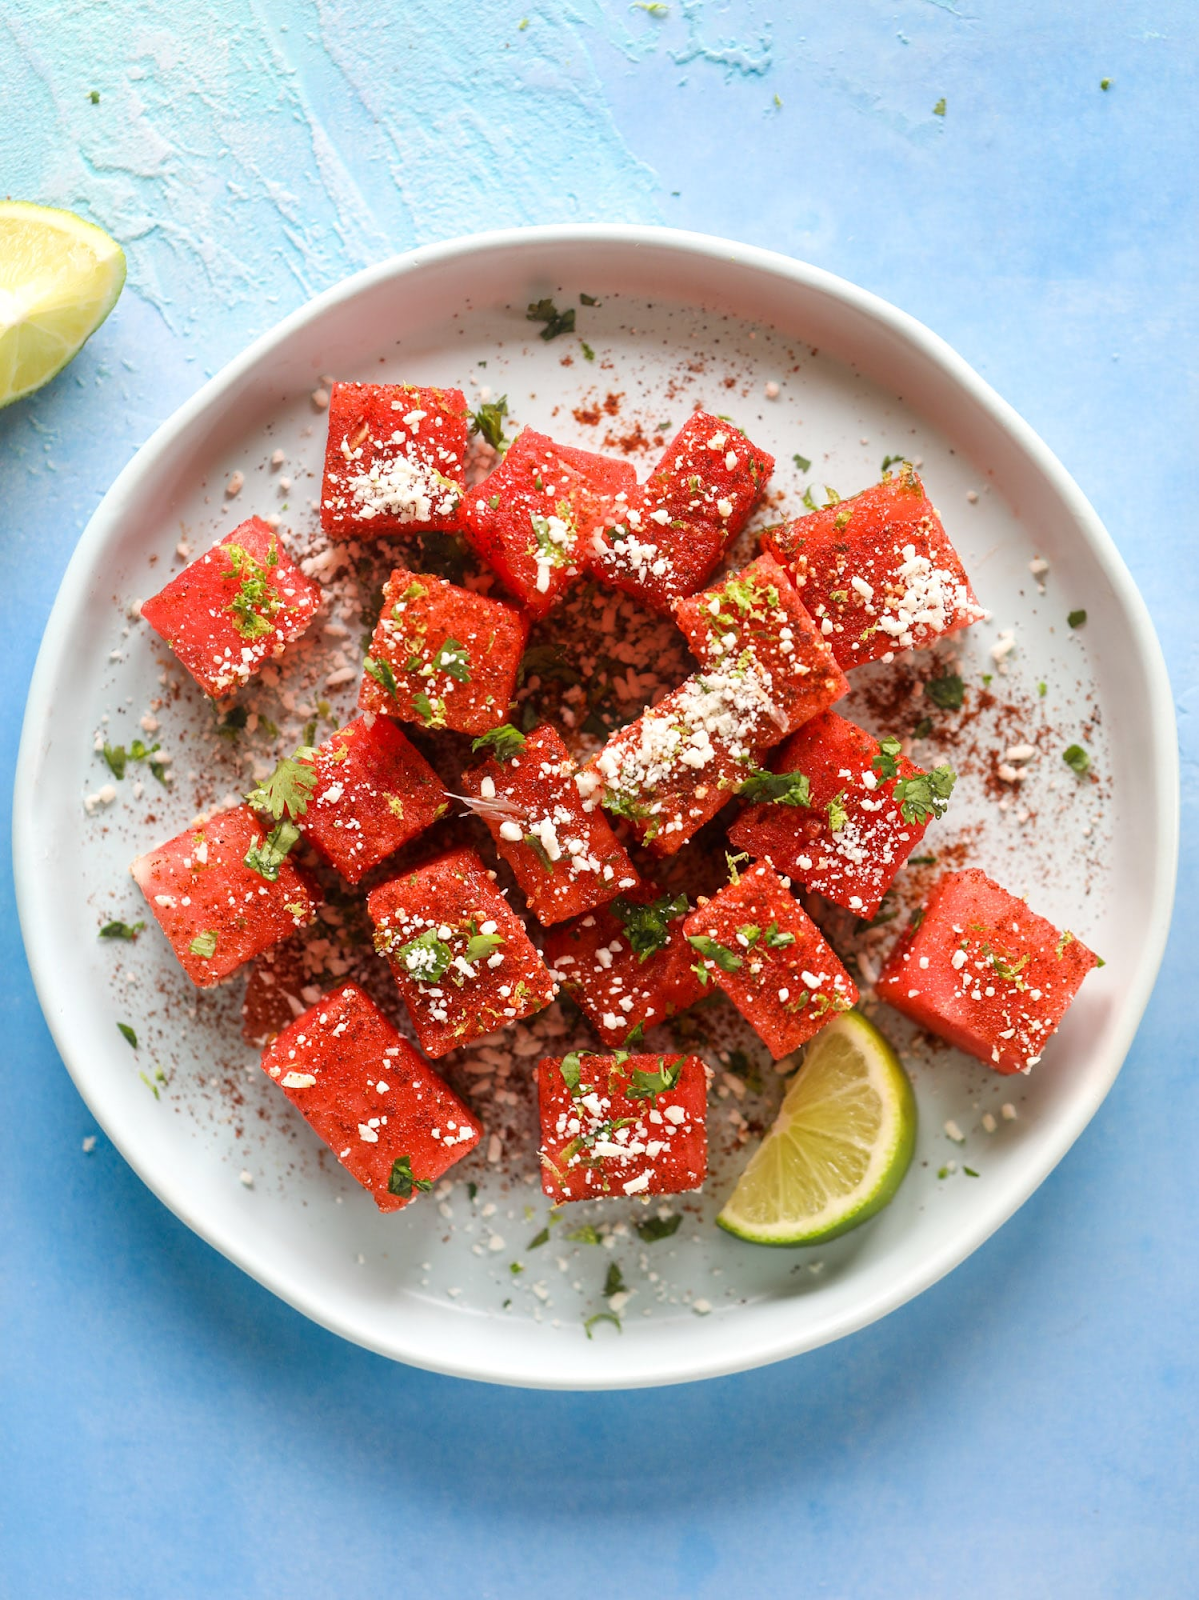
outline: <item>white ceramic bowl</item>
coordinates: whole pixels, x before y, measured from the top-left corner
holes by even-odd
[[[15,802],[15,860],[22,929],[42,1005],[63,1058],[99,1123],[156,1194],[203,1237],[293,1306],[344,1336],[394,1358],[454,1374],[515,1384],[581,1388],[665,1383],[736,1371],[806,1350],[868,1324],[929,1286],[981,1244],[1043,1181],[1095,1112],[1117,1074],[1155,981],[1176,877],[1177,760],[1168,681],[1149,617],[1122,561],[1084,496],[1041,441],[948,346],[907,315],[830,274],[768,252],[663,229],[600,225],[511,230],[421,249],[359,274],[303,307],[232,362],[152,436],[108,492],[73,555],[45,635],[26,709]],[[950,1055],[914,1066],[922,1121],[917,1163],[894,1204],[873,1223],[821,1253],[761,1251],[722,1236],[709,1222],[728,1187],[705,1197],[703,1222],[638,1255],[617,1242],[634,1296],[619,1336],[606,1324],[584,1339],[581,1317],[599,1308],[595,1247],[527,1251],[545,1210],[535,1189],[495,1190],[491,1221],[453,1190],[454,1233],[432,1200],[384,1219],[343,1175],[313,1160],[314,1142],[297,1119],[257,1118],[273,1091],[235,1037],[235,999],[192,995],[155,930],[117,951],[94,936],[105,915],[141,915],[125,869],[133,854],[185,827],[193,807],[183,791],[156,796],[153,828],[122,784],[119,804],[90,819],[81,803],[106,777],[92,748],[99,728],[128,741],[158,679],[150,642],[124,610],[165,576],[182,527],[200,548],[243,516],[272,509],[265,457],[281,443],[294,470],[319,470],[323,428],[308,399],[320,373],[460,384],[480,359],[519,417],[578,443],[596,443],[569,415],[593,380],[625,391],[625,408],[650,420],[697,397],[720,410],[724,369],[735,374],[737,420],[781,458],[780,482],[798,498],[793,451],[848,493],[874,479],[884,449],[917,456],[994,623],[970,631],[962,670],[982,670],[999,627],[1017,629],[1006,685],[1047,677],[1061,727],[1078,726],[1099,707],[1088,737],[1105,777],[1100,808],[1045,770],[1028,780],[1040,821],[1027,827],[979,793],[959,793],[960,817],[977,816],[978,861],[1086,938],[1109,962],[1087,985],[1035,1076],[1012,1083]],[[523,316],[530,299],[585,291],[603,303],[579,320],[600,361],[588,364],[574,341],[542,343]],[[148,1039],[136,1060],[112,1024],[144,1009],[153,994]],[[139,1078],[152,1050],[172,1068],[170,1088],[156,1101]],[[979,1182],[938,1181],[936,1169],[951,1157],[978,1162]],[[206,714],[197,696],[163,721],[166,739]],[[668,379],[698,355],[694,395],[671,401]],[[1019,1117],[986,1136],[979,1117],[1010,1098]],[[227,507],[220,491],[232,469],[250,467],[247,490]],[[969,1134],[965,1158],[941,1132],[950,1116]],[[1043,595],[1027,571],[1037,553],[1052,563]],[[1088,626],[1072,635],[1063,616],[1085,606]],[[505,1248],[475,1250],[503,1226]],[[508,1280],[507,1260],[520,1255],[527,1272]],[[776,401],[759,398],[770,379],[783,388]],[[237,1181],[243,1165],[256,1173],[252,1191]]]

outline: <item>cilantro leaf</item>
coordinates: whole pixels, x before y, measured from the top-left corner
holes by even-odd
[[[683,1219],[680,1212],[664,1217],[654,1217],[634,1225],[639,1238],[646,1242],[656,1242],[675,1235]]]
[[[135,1050],[139,1048],[137,1036],[133,1028],[129,1025],[123,1022],[118,1022],[116,1025],[120,1033]]]
[[[574,331],[576,313],[573,307],[560,312],[549,297],[545,297],[536,302],[529,303],[526,314],[526,320],[545,323],[540,335],[543,340],[549,341],[564,333]]]
[[[845,792],[841,791],[828,802],[826,808],[829,827],[831,832],[837,833],[848,823],[849,817],[845,802]]]
[[[207,960],[212,958],[216,951],[218,942],[218,934],[216,930],[204,930],[189,943],[189,952],[199,958]]]
[[[475,933],[469,939],[466,947],[465,958],[470,963],[480,962],[486,959],[505,943],[505,937],[498,933],[487,934]]]
[[[811,483],[805,487],[802,499],[804,505],[809,511],[815,512],[820,509],[813,495]]]
[[[810,781],[807,774],[800,772],[774,773],[764,769],[754,769],[738,790],[740,797],[751,803],[771,803],[794,807],[807,807],[811,804]]]
[[[624,1281],[621,1268],[617,1262],[613,1261],[608,1265],[603,1292],[604,1298],[610,1298],[615,1294],[627,1292],[627,1286]]]
[[[792,458],[793,462],[799,471],[803,473],[809,472],[811,468],[811,461],[800,454],[793,454]]]
[[[264,840],[252,843],[244,858],[244,865],[268,881],[275,883],[278,879],[281,865],[300,837],[300,831],[293,822],[282,819]]]
[[[100,928],[98,936],[105,939],[111,939],[115,938],[130,941],[135,941],[139,933],[147,926],[143,920],[131,925],[119,920],[114,920],[105,924]]]
[[[964,697],[964,682],[958,674],[948,673],[925,682],[923,691],[926,697],[941,709],[956,710],[962,708]]]
[[[622,925],[629,945],[642,962],[668,945],[670,936],[668,923],[687,915],[691,908],[686,894],[671,895],[667,894],[647,904],[635,904],[620,896],[611,905],[612,912]]]
[[[899,465],[904,463],[906,459],[904,456],[899,454],[895,455],[888,454],[883,458],[881,469],[881,473],[886,474],[893,465]]]
[[[432,1180],[413,1177],[410,1155],[402,1155],[394,1160],[389,1174],[387,1186],[389,1193],[404,1199],[410,1198],[415,1191],[427,1192],[432,1189]]]
[[[222,546],[231,564],[221,575],[224,580],[237,579],[238,588],[226,609],[232,613],[235,630],[244,639],[260,638],[272,632],[272,618],[284,605],[271,574],[271,569],[278,565],[278,557],[275,536],[271,534],[266,564],[260,563],[242,545],[232,544]]]
[[[658,1095],[672,1091],[677,1086],[685,1058],[681,1056],[667,1065],[664,1057],[658,1057],[658,1070],[650,1072],[635,1068],[632,1073],[630,1084],[626,1091],[626,1097],[630,1099],[649,1099],[656,1106]]]
[[[554,864],[541,838],[532,832],[526,832],[523,837],[523,843],[532,851],[546,871],[552,872]]]
[[[1089,755],[1083,747],[1077,744],[1071,744],[1063,753],[1063,760],[1079,778],[1084,777],[1089,773],[1091,764]]]
[[[743,964],[743,958],[706,935],[688,935],[688,942],[704,957],[713,961],[722,971],[730,973],[739,970]]]
[[[592,1224],[588,1223],[565,1234],[565,1239],[572,1242],[578,1242],[593,1245],[602,1246],[603,1241],[601,1236]]]
[[[944,815],[956,781],[955,771],[946,764],[896,783],[893,792],[893,800],[900,805],[902,815],[909,824],[920,825]]]
[[[123,745],[112,746],[105,741],[102,752],[103,757],[114,777],[120,780],[124,777],[126,768],[127,754]]]
[[[311,759],[315,753],[310,747],[300,746],[292,757],[281,759],[270,776],[246,795],[246,802],[256,809],[268,812],[278,823],[287,815],[294,819],[304,815],[317,783],[317,775]]]
[[[1084,609],[1077,609],[1069,612],[1067,619],[1070,629],[1076,629],[1084,625],[1087,620],[1087,611]]]
[[[445,723],[445,710],[444,701],[439,698],[433,700],[422,690],[417,690],[412,697],[413,705],[426,727],[443,727]]]
[[[466,683],[471,682],[470,665],[470,654],[468,648],[452,637],[447,637],[433,658],[432,663],[434,670],[443,672],[457,682]]]
[[[450,946],[440,939],[435,928],[428,928],[421,934],[405,943],[392,953],[391,959],[401,965],[409,976],[419,983],[433,983],[440,979],[449,967],[452,957]]]
[[[550,1240],[550,1231],[548,1225],[536,1234],[532,1240],[528,1244],[527,1248],[531,1250],[544,1246]]]
[[[398,687],[392,667],[388,662],[377,660],[368,655],[364,662],[364,670],[379,683],[386,693],[395,700],[399,699]]]
[[[508,415],[507,399],[505,394],[496,400],[483,403],[470,417],[470,435],[481,434],[485,441],[495,450],[502,453],[508,447],[503,431],[504,418]]]
[[[779,930],[777,921],[772,921],[762,934],[763,942],[767,948],[786,948],[796,943],[796,936],[792,932]]]
[[[472,741],[472,753],[483,749],[489,751],[498,762],[507,762],[521,753],[526,745],[525,735],[507,722],[485,733]]]

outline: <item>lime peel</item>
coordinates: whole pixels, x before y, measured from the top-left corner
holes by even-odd
[[[912,1087],[891,1044],[856,1010],[836,1017],[808,1046],[802,1066],[790,1084],[776,1120],[748,1164],[716,1222],[730,1233],[754,1243],[792,1246],[823,1243],[863,1223],[892,1199],[910,1164],[915,1146],[917,1115]]]

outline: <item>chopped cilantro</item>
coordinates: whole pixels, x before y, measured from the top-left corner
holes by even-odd
[[[568,1241],[600,1246],[603,1242],[602,1237],[591,1223],[587,1223],[565,1234],[564,1238]]]
[[[1071,629],[1076,629],[1084,625],[1087,620],[1087,611],[1084,609],[1076,609],[1070,611],[1067,618],[1068,624]]]
[[[635,904],[620,896],[612,904],[611,909],[624,928],[629,945],[642,963],[669,943],[669,922],[687,915],[691,907],[685,893],[672,896],[667,894],[647,904]]]
[[[669,6],[661,0],[634,0],[631,9],[639,9],[650,16],[662,18],[669,14]]]
[[[580,304],[584,306],[595,307],[600,305],[599,299],[590,295],[582,292],[579,295]]]
[[[387,661],[378,660],[368,655],[364,662],[364,670],[379,683],[386,693],[395,700],[399,700],[399,690],[392,667]]]
[[[913,856],[909,858],[909,865],[935,865],[937,861],[936,855],[932,854]]]
[[[726,863],[730,883],[735,884],[739,882],[739,866],[750,859],[749,852],[730,853],[726,851]]]
[[[824,484],[824,492],[826,497],[825,508],[840,503],[842,498],[837,491],[827,484]]]
[[[903,455],[898,454],[894,455],[888,454],[883,458],[881,469],[882,474],[886,474],[893,465],[902,465],[906,459]]]
[[[772,921],[764,931],[762,936],[763,942],[767,948],[776,949],[789,947],[796,942],[796,935],[790,931],[779,930],[777,921]]]
[[[938,1179],[942,1180],[948,1177],[950,1174],[948,1166],[943,1166],[938,1169],[937,1175]]]
[[[292,821],[281,820],[266,838],[260,842],[256,840],[250,847],[244,858],[244,865],[269,882],[278,881],[280,867],[288,854],[300,838],[300,831]]]
[[[812,492],[812,486],[809,484],[804,490],[802,502],[806,508],[812,512],[817,512],[820,508],[816,502]]]
[[[909,921],[909,927],[912,932],[918,931],[923,922],[926,914],[925,907],[918,907],[910,914]]]
[[[529,1242],[527,1248],[531,1250],[539,1248],[545,1245],[550,1240],[550,1231],[548,1225],[539,1231]]]
[[[471,682],[470,665],[470,656],[468,648],[452,637],[448,636],[433,658],[432,665],[435,671],[440,671],[458,682],[467,683]]]
[[[218,942],[218,934],[216,930],[204,930],[189,943],[189,952],[201,959],[209,960],[215,954]]]
[[[1039,697],[1044,698],[1047,694],[1047,683],[1044,681],[1039,681],[1037,687]]]
[[[244,639],[260,638],[272,631],[271,619],[284,604],[269,571],[279,563],[275,537],[271,534],[266,564],[258,562],[243,546],[233,544],[222,546],[231,563],[229,569],[221,574],[224,580],[236,579],[239,587],[226,609],[232,613],[235,630]]]
[[[96,90],[91,90],[88,94],[89,102],[95,105],[100,104],[100,92]],[[1106,88],[1109,80],[1104,80],[1102,87]]]
[[[903,818],[910,824],[920,825],[943,816],[956,781],[956,774],[950,766],[943,764],[926,773],[918,773],[912,777],[896,782],[892,797],[900,806]]]
[[[248,709],[242,705],[234,705],[224,717],[218,719],[216,731],[219,736],[231,742],[236,741],[239,735],[246,727],[248,719]]]
[[[445,725],[445,712],[444,703],[440,698],[433,700],[422,690],[417,690],[412,697],[413,705],[421,717],[426,727],[440,727]]]
[[[411,1159],[407,1154],[394,1159],[389,1175],[387,1187],[389,1193],[406,1199],[411,1197],[414,1191],[428,1192],[432,1187],[432,1180],[414,1177],[411,1167]]]
[[[981,680],[985,688],[989,688],[993,680],[993,675],[989,673],[985,673],[981,675]]]
[[[605,1311],[594,1314],[585,1319],[583,1324],[586,1335],[589,1340],[593,1337],[592,1329],[597,1323],[604,1322],[612,1323],[616,1328],[618,1332],[623,1332],[621,1321],[616,1314],[609,1311]]]
[[[1083,747],[1077,744],[1072,744],[1063,751],[1063,760],[1079,778],[1084,777],[1089,773],[1091,764],[1089,755]]]
[[[641,1020],[626,1036],[623,1043],[623,1047],[626,1051],[643,1048],[644,1042],[645,1019]]]
[[[964,683],[961,677],[953,673],[947,673],[939,677],[931,679],[924,684],[924,695],[942,710],[956,710],[962,707],[964,699]]]
[[[730,973],[739,970],[743,964],[742,957],[723,946],[709,936],[703,935],[688,936],[688,942],[705,958],[713,961],[722,971]]]
[[[936,103],[933,108],[932,115],[943,117],[946,115],[946,100],[943,96]]]
[[[920,719],[913,729],[912,736],[914,740],[924,740],[930,737],[934,730],[934,722],[927,716]]]
[[[624,1281],[621,1269],[618,1263],[614,1261],[608,1265],[603,1292],[604,1298],[609,1299],[615,1294],[627,1292],[627,1286]]]
[[[658,1095],[669,1092],[677,1087],[685,1057],[681,1056],[667,1065],[664,1057],[659,1057],[657,1071],[649,1072],[635,1068],[632,1073],[630,1085],[626,1091],[627,1099],[649,1099],[656,1106]]]
[[[1100,80],[1100,87],[1102,91],[1108,91],[1110,88],[1112,80],[1107,77]],[[94,97],[98,100],[98,96]]]
[[[553,862],[541,838],[533,832],[526,832],[523,837],[523,842],[532,851],[546,871],[553,871]]]
[[[551,298],[546,297],[527,306],[526,320],[545,323],[539,337],[548,342],[563,333],[574,331],[576,313],[573,307],[560,312],[555,306]]]
[[[1055,956],[1060,961],[1067,946],[1074,942],[1075,937],[1072,932],[1068,930],[1063,930],[1055,947]]]
[[[98,937],[108,939],[120,939],[130,941],[135,941],[139,933],[147,926],[143,920],[131,925],[119,920],[113,920],[103,925],[99,931]]]
[[[116,1025],[120,1033],[135,1050],[139,1048],[137,1036],[133,1028],[125,1022],[118,1022]]]
[[[487,934],[473,932],[466,945],[465,959],[472,964],[486,959],[505,943],[504,935],[497,933]]]
[[[979,1173],[974,1169],[964,1166],[962,1169],[965,1175],[974,1178],[979,1178]]]
[[[902,752],[901,740],[892,736],[886,736],[880,742],[879,753],[872,762],[872,771],[881,780],[888,781],[898,776],[898,758]]]
[[[304,814],[311,799],[317,782],[317,775],[311,759],[315,752],[309,746],[300,746],[292,757],[281,759],[270,776],[246,795],[246,802],[256,809],[268,812],[276,821],[280,821],[287,815],[294,819]]]
[[[595,361],[595,353],[592,347],[584,340],[580,339],[580,344],[584,358],[588,361]]]
[[[841,791],[827,803],[826,809],[830,831],[834,833],[838,832],[847,824],[849,819],[845,801],[845,792]]]
[[[802,473],[806,473],[810,471],[811,467],[811,460],[795,452],[792,457],[793,462],[797,468]]]
[[[735,931],[739,941],[744,941],[745,948],[751,948],[757,943],[761,936],[761,928],[755,924],[745,924],[737,927]]]
[[[503,452],[507,444],[503,431],[504,418],[508,415],[506,395],[492,401],[485,402],[470,416],[470,435],[481,434],[486,442],[498,452]]]
[[[749,803],[771,803],[794,807],[806,807],[810,805],[810,781],[807,774],[801,772],[775,773],[762,769],[754,769],[741,785],[737,793]]]
[[[473,1203],[477,1197],[478,1193],[478,1183],[471,1181],[467,1183],[468,1199]]]
[[[523,750],[526,742],[524,735],[508,722],[472,740],[472,752],[477,752],[482,749],[488,749],[497,761],[504,762],[511,760]]]
[[[432,983],[440,979],[449,967],[452,959],[451,947],[440,939],[435,928],[428,928],[420,935],[406,942],[392,952],[385,932],[376,935],[376,947],[384,954],[390,953],[392,960],[402,966],[407,975],[419,983]]]
[[[656,1242],[675,1235],[683,1219],[681,1213],[675,1213],[665,1217],[654,1217],[634,1225],[638,1235],[644,1242]]]

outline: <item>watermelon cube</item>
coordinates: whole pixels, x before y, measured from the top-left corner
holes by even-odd
[[[359,696],[359,708],[433,728],[443,727],[478,735],[498,726],[506,720],[528,634],[529,622],[515,607],[459,587],[438,577],[397,567],[385,584],[383,609],[372,640]]]
[[[790,1053],[820,1030],[836,1013],[850,1009],[858,997],[857,987],[819,931],[789,892],[785,882],[767,863],[754,864],[689,916],[683,928],[697,955],[697,967],[724,992],[767,1045],[776,1060]]]
[[[829,707],[850,690],[848,681],[781,566],[769,555],[762,555],[748,566],[698,594],[675,601],[673,611],[692,651],[705,669],[752,674],[762,683],[774,729],[764,724],[763,735],[773,743]]]
[[[494,876],[472,850],[462,849],[446,854],[404,876],[387,881],[368,896],[368,911],[375,925],[375,948],[387,958],[423,1049],[435,1059],[472,1040],[542,1010],[557,994],[557,985],[529,939],[524,926],[493,883]]]
[[[751,443],[743,432],[722,418],[695,411],[671,443],[645,485],[628,495],[623,515],[592,539],[591,569],[598,579],[667,614],[673,600],[699,590],[744,526],[773,471],[774,458]]]
[[[339,382],[332,386],[328,417],[328,435],[321,500],[321,527],[331,538],[344,539],[435,531],[456,532],[464,489],[468,412],[462,391],[455,389]]]
[[[334,734],[308,757],[317,779],[299,823],[305,835],[349,883],[356,884],[367,871],[432,824],[449,809],[445,792],[431,767],[400,730],[387,718],[368,712]]]
[[[684,1193],[702,1186],[707,1171],[706,1108],[707,1072],[703,1061],[695,1055],[604,1054],[577,1052],[564,1058],[543,1058],[537,1066],[543,1192],[555,1203],[606,1197]]]
[[[693,967],[695,955],[683,932],[683,921],[690,908],[686,895],[662,894],[654,885],[645,882],[591,914],[552,930],[545,940],[544,955],[556,980],[573,998],[607,1046],[626,1047],[633,1032],[652,1027],[692,1005],[704,992]]]
[[[277,533],[258,517],[250,517],[182,571],[156,595],[142,603],[141,614],[167,644],[204,692],[217,699],[245,685],[265,663],[275,658],[305,630],[321,604],[322,590],[295,565]]]
[[[886,740],[885,747],[856,725],[831,712],[810,720],[773,754],[773,773],[760,773],[749,779],[744,793],[762,798],[745,809],[728,833],[733,847],[770,862],[780,871],[865,919],[873,917],[893,879],[924,835],[929,822],[943,810],[945,791],[952,786],[952,773],[945,767],[930,775],[915,766],[899,752],[898,741]]]
[[[1005,1074],[1028,1071],[1037,1063],[1088,972],[1098,964],[1098,957],[1068,930],[1061,931],[975,868],[943,874],[889,957],[875,986],[877,995],[925,1029]]]
[[[557,444],[548,437],[526,427],[518,436],[499,467],[468,493],[462,510],[466,542],[491,566],[504,585],[534,619],[544,616],[585,565],[594,532],[612,518],[615,495],[636,492],[636,473],[630,464]]]
[[[185,972],[200,987],[210,987],[234,973],[241,965],[313,920],[321,895],[306,875],[288,859],[279,860],[267,847],[267,837],[252,809],[243,805],[217,815],[138,858],[130,869]]]
[[[767,714],[762,686],[751,676],[718,670],[694,675],[623,729],[618,730],[579,773],[579,788],[587,800],[598,799],[606,810],[628,819],[640,842],[660,857],[673,854],[706,822],[716,814],[751,771],[770,738],[765,729],[779,732]]]
[[[406,1206],[478,1143],[482,1132],[478,1120],[358,985],[349,981],[320,1000],[274,1039],[262,1057],[262,1066],[351,1176],[371,1194],[380,1212],[393,1212]]]
[[[524,735],[507,725],[475,742],[491,750],[487,759],[462,777],[463,790],[473,809],[488,826],[500,855],[508,862],[533,912],[544,927],[586,912],[637,886],[640,877],[595,801],[584,802],[576,783],[577,767],[559,734],[547,723]]]
[[[876,659],[890,660],[895,653],[930,646],[940,638],[984,618],[964,570],[918,475],[907,465],[860,494],[763,532],[762,545],[786,568],[810,613],[816,618],[841,667],[846,670]]]

